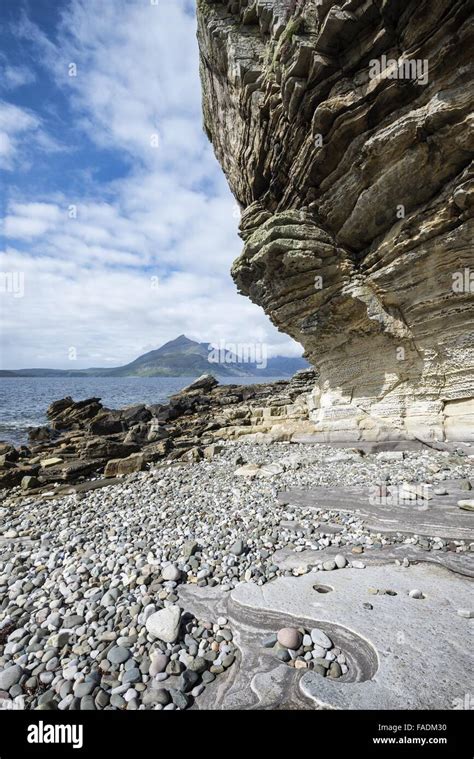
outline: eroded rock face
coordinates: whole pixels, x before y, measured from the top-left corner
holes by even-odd
[[[262,306],[275,325],[304,345],[307,357],[318,368],[320,379],[310,401],[311,418],[324,439],[368,439],[419,437],[426,439],[474,440],[474,258],[472,250],[474,181],[471,100],[472,7],[468,1],[349,0],[338,6],[327,0],[198,0],[198,23],[205,128],[242,211],[240,232],[246,246],[231,270],[240,291]],[[390,73],[382,66],[403,56],[404,62]]]

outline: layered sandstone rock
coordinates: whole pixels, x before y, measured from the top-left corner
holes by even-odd
[[[338,5],[325,0],[198,0],[198,24],[205,128],[242,211],[241,233],[245,246],[232,271],[240,291],[262,306],[276,326],[303,344],[307,357],[319,370],[319,382],[308,402],[315,429],[324,439],[372,439],[418,437],[426,439],[474,439],[474,268],[472,215],[474,191],[472,103],[472,5],[466,0],[349,0]],[[382,70],[390,60],[398,60],[398,66]]]

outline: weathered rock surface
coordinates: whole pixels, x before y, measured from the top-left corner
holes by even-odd
[[[459,538],[474,542],[474,526],[472,516],[466,512],[460,511],[457,505],[461,491],[455,482],[450,494],[445,496],[437,496],[426,502],[422,499],[408,500],[401,498],[399,494],[403,492],[402,487],[388,487],[386,496],[379,495],[377,485],[371,489],[358,487],[348,488],[342,495],[339,489],[319,488],[307,491],[293,491],[280,493],[281,502],[305,507],[324,508],[334,508],[361,516],[373,529],[386,533],[408,532],[445,538]]]
[[[243,214],[240,229],[245,246],[232,271],[240,291],[262,306],[277,327],[299,341],[320,373],[310,405],[310,416],[323,440],[347,440],[408,438],[474,440],[474,273],[472,267],[473,134],[469,84],[472,80],[472,6],[467,0],[349,1],[337,5],[327,0],[234,0],[198,0],[198,24],[205,128]],[[375,70],[383,57],[405,60],[389,73]]]
[[[236,439],[243,436],[254,442],[290,441],[295,435],[314,433],[314,425],[308,418],[308,398],[314,386],[315,374],[313,370],[300,370],[289,380],[251,385],[220,385],[212,375],[204,375],[172,397],[167,404],[158,404],[147,407],[140,405],[114,410],[104,408],[97,397],[76,402],[70,397],[54,402],[47,411],[50,427],[42,428],[44,436],[34,429],[29,449],[23,445],[18,451],[10,444],[0,442],[0,489],[16,487],[24,480],[30,491],[57,483],[78,483],[103,472],[108,479],[147,469],[148,465],[164,460],[194,462],[217,455],[220,449],[215,440]]]
[[[180,587],[180,597],[194,613],[225,613],[230,620],[241,655],[238,667],[217,688],[209,688],[197,708],[232,709],[329,708],[346,709],[461,709],[470,686],[470,620],[458,615],[458,606],[472,594],[472,582],[441,567],[423,564],[406,569],[392,565],[367,567],[363,572],[353,568],[331,573],[326,593],[318,593],[314,587],[320,579],[320,573],[296,577],[281,577],[263,588],[251,583],[240,584],[226,600],[218,589]],[[305,669],[296,671],[281,663],[262,642],[283,623],[318,628],[345,652],[349,665],[349,672],[335,681]],[[423,598],[414,598],[409,595],[410,587],[422,587]],[[371,595],[368,588],[392,588],[391,593]],[[446,652],[445,640],[450,640],[450,654]]]

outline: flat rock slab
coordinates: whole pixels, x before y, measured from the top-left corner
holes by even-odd
[[[401,562],[406,558],[412,563],[426,562],[437,564],[458,573],[474,579],[474,553],[467,551],[459,553],[451,551],[427,551],[416,545],[408,544],[395,544],[369,549],[361,554],[353,554],[348,546],[349,551],[339,546],[331,546],[318,551],[309,549],[297,553],[292,549],[284,548],[274,553],[272,558],[275,564],[282,570],[291,570],[301,567],[306,567],[310,568],[325,561],[332,559],[338,554],[343,554],[348,561],[361,561],[366,565],[384,565],[393,563],[397,559]],[[333,572],[322,572],[318,575],[321,579],[329,577]]]
[[[122,478],[118,478],[99,479],[72,484],[54,485],[44,485],[39,488],[35,488],[18,494],[17,499],[21,501],[34,496],[38,496],[43,500],[50,500],[78,493],[84,493],[124,482]]]
[[[329,445],[334,448],[352,448],[363,451],[365,453],[375,453],[387,451],[410,451],[431,449],[437,451],[461,451],[467,455],[474,454],[474,447],[468,442],[450,442],[432,441],[426,442],[420,439],[408,440],[359,441],[346,441],[326,440],[324,434],[298,433],[292,436],[291,442],[303,444],[316,444]]]
[[[343,650],[349,659],[349,672],[337,681],[324,678],[311,671],[302,674],[286,667],[290,680],[281,684],[280,698],[287,701],[297,679],[301,693],[318,708],[363,709],[453,709],[472,688],[472,666],[471,651],[474,620],[464,619],[457,614],[458,609],[472,606],[472,582],[435,565],[422,564],[406,568],[393,566],[368,567],[364,570],[346,569],[338,572],[310,574],[297,578],[280,578],[262,587],[249,583],[239,585],[231,594],[229,613],[243,628],[260,627],[262,634],[269,629],[273,631],[289,623],[322,628]],[[249,679],[252,692],[259,695],[259,706],[272,677],[268,672],[250,671],[243,660],[241,667]],[[371,595],[368,588],[389,589],[397,595]],[[323,594],[312,589],[323,577],[329,591]],[[408,596],[408,590],[419,588],[426,597],[417,600]],[[274,670],[279,669],[278,680],[282,677],[282,666],[270,651],[267,655],[274,659]],[[362,607],[365,602],[372,604],[371,611]]]
[[[366,526],[374,531],[393,534],[398,532],[423,536],[460,540],[474,541],[474,513],[462,510],[457,506],[458,501],[466,497],[466,491],[454,487],[450,488],[448,495],[442,496],[434,496],[429,500],[406,501],[401,503],[387,504],[376,502],[371,491],[367,488],[360,487],[346,488],[325,488],[321,487],[308,490],[292,490],[279,493],[278,498],[280,502],[302,507],[337,511],[356,514],[363,518]]]
[[[270,710],[287,709],[313,709],[319,707],[303,695],[298,686],[298,678],[294,677],[295,671],[284,665],[262,645],[262,638],[274,631],[274,627],[269,627],[269,618],[259,619],[256,624],[245,618],[241,619],[241,607],[234,607],[230,593],[224,592],[218,587],[213,588],[184,585],[179,588],[180,605],[200,619],[215,619],[220,615],[227,617],[233,633],[233,640],[239,652],[233,665],[208,686],[196,702],[192,709],[201,710],[266,709]]]
[[[228,595],[219,589],[180,586],[180,604],[203,620],[222,614],[228,617],[239,653],[236,661],[226,674],[207,687],[194,708],[201,709],[453,709],[464,703],[466,694],[472,690],[472,662],[471,655],[474,620],[458,616],[458,609],[472,607],[472,581],[433,564],[420,564],[404,568],[393,565],[367,566],[365,570],[349,569],[324,573],[311,573],[301,577],[281,577],[263,586],[243,582]],[[350,671],[337,680],[326,679],[309,670],[294,670],[278,660],[273,651],[262,646],[263,639],[283,626],[319,627],[345,652]],[[411,598],[407,592],[416,588],[425,596],[420,599]],[[389,590],[396,595],[375,594],[368,589]],[[313,587],[324,582],[326,593],[319,592]],[[363,603],[372,605],[372,609],[364,608]]]

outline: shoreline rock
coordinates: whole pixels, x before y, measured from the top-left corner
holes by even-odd
[[[116,477],[144,470],[148,465],[164,461],[194,461],[219,454],[216,440],[235,439],[243,435],[270,437],[276,422],[288,430],[276,432],[275,439],[289,438],[295,433],[309,432],[314,427],[308,421],[304,399],[314,386],[315,376],[313,370],[301,370],[292,379],[247,386],[222,385],[211,375],[204,375],[170,398],[168,403],[149,406],[140,404],[117,410],[105,409],[97,397],[76,401],[69,397],[53,402],[47,410],[50,427],[33,429],[30,445],[16,449],[8,443],[0,443],[0,453],[4,457],[0,464],[0,489],[19,486],[25,477],[36,478],[39,488],[50,488],[53,483],[77,483],[94,476]],[[25,488],[32,489],[34,480],[25,480]]]

